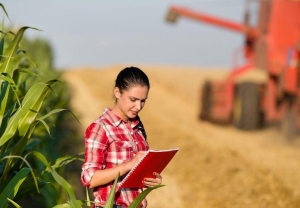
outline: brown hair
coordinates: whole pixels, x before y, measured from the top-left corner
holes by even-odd
[[[118,87],[121,93],[125,90],[129,89],[131,87],[138,85],[143,86],[147,86],[149,90],[150,88],[150,84],[147,76],[141,69],[131,66],[133,67],[128,67],[122,70],[118,75],[116,80],[115,81],[115,87]]]

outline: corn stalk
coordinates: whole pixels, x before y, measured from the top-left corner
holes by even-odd
[[[66,109],[58,109],[50,111],[44,116],[39,113],[43,110],[43,103],[46,98],[48,93],[53,90],[53,86],[60,81],[54,80],[35,83],[26,81],[27,76],[39,76],[30,70],[35,65],[26,52],[26,51],[20,48],[20,43],[23,37],[24,32],[28,29],[39,30],[31,27],[21,27],[16,34],[2,32],[0,44],[0,55],[1,59],[0,64],[0,194],[0,208],[4,208],[11,204],[17,207],[20,207],[17,202],[29,194],[40,193],[40,189],[48,185],[50,183],[43,180],[44,173],[50,173],[55,181],[62,186],[66,192],[70,205],[77,208],[81,207],[77,201],[71,185],[62,177],[55,170],[75,160],[82,160],[79,156],[83,154],[67,156],[48,162],[44,155],[37,151],[31,151],[31,138],[37,126],[41,123],[50,135],[50,128],[46,121],[47,118]],[[32,161],[39,161],[44,164],[44,168],[38,168],[31,166],[26,158],[30,156]],[[22,65],[24,57],[31,63],[26,66]],[[6,13],[4,6],[0,5]],[[23,168],[24,162],[27,167]]]

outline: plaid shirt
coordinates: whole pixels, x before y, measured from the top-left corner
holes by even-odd
[[[92,123],[87,129],[85,133],[85,162],[82,167],[81,180],[84,186],[89,186],[93,175],[95,171],[114,167],[129,161],[134,158],[133,151],[148,151],[148,144],[143,136],[141,127],[140,127],[138,119],[135,118],[131,120],[131,126],[126,122],[111,112],[111,109],[105,108],[103,114]],[[135,199],[142,190],[142,188],[119,188],[120,183],[126,175],[126,174],[119,178],[114,203],[119,206],[126,207]],[[94,188],[93,192],[95,197],[95,202],[100,206],[104,206],[114,181],[110,182],[110,183]],[[140,207],[145,208],[147,205],[145,198],[140,205]]]

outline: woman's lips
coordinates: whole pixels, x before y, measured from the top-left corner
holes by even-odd
[[[137,115],[138,112],[132,111],[130,112],[134,115]]]

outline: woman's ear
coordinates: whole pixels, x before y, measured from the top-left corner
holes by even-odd
[[[118,87],[115,87],[114,90],[114,94],[116,98],[117,99],[121,97],[121,93]]]

